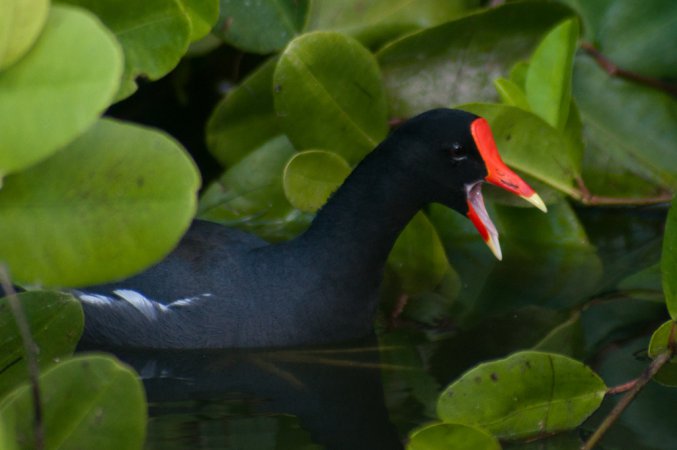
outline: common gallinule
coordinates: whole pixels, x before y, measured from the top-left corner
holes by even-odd
[[[498,235],[485,209],[481,192],[482,182],[487,181],[522,197],[544,211],[545,206],[539,196],[517,175],[502,162],[486,120],[462,110],[435,109],[408,120],[366,156],[318,213],[308,230],[293,240],[284,243],[270,244],[254,236],[213,223],[195,221],[178,246],[165,260],[138,275],[121,282],[77,291],[85,312],[84,345],[133,348],[209,348],[289,346],[324,343],[358,338],[371,333],[385,261],[400,231],[424,205],[434,202],[443,204],[469,217],[497,258],[501,259]]]

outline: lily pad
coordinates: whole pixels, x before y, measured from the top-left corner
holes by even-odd
[[[662,353],[666,351],[670,348],[677,348],[677,322],[673,321],[669,321],[662,324],[653,334],[649,346],[648,353],[651,358],[655,358]],[[659,370],[654,377],[655,380],[667,386],[677,386],[677,355],[673,354],[671,360]]]
[[[106,107],[110,104],[117,89],[122,68],[122,53],[113,35],[89,12],[73,7],[56,5],[51,7],[49,17],[42,33],[30,52],[10,68],[0,73],[0,139],[0,180],[7,174],[23,169],[45,158],[72,140],[91,126]]]
[[[582,363],[561,355],[529,351],[516,353],[504,359],[482,364],[464,374],[461,378],[447,387],[438,400],[438,416],[444,421],[482,427],[501,439],[512,440],[534,437],[574,428],[580,424],[599,407],[607,389],[602,379]]]
[[[671,317],[673,320],[677,321],[677,199],[672,204],[667,219],[664,237],[661,264],[662,278],[666,304]]]
[[[274,90],[275,107],[284,131],[298,149],[319,148],[336,152],[352,165],[356,164],[386,136],[387,129],[385,94],[378,66],[372,54],[356,40],[335,32],[314,32],[303,35],[291,42],[280,58],[274,76]]]
[[[125,98],[137,90],[136,78],[140,76],[154,81],[165,75],[177,65],[182,56],[186,53],[191,37],[191,22],[180,0],[146,0],[142,1],[128,0],[59,0],[87,8],[99,17],[104,24],[115,34],[124,51],[125,67],[121,86],[118,95],[118,99]]]
[[[456,449],[491,450],[501,450],[501,446],[497,439],[489,433],[479,428],[460,424],[447,424],[443,423],[426,426],[412,432],[407,446],[407,450],[433,450]]]
[[[72,358],[56,365],[42,374],[40,380],[43,403],[43,418],[45,433],[45,448],[60,448],[135,449],[142,449],[145,432],[146,407],[142,383],[135,373],[112,357],[103,355],[88,355]],[[14,433],[21,448],[34,448],[33,419],[33,404],[30,386],[25,385],[15,390],[0,403],[0,414],[9,430]]]
[[[572,11],[562,5],[540,2],[515,2],[492,8],[431,28],[406,36],[387,46],[377,54],[383,72],[391,115],[397,117],[409,117],[435,107],[441,107],[473,101],[491,101],[497,98],[491,83],[493,79],[503,76],[514,63],[528,56],[536,46],[543,35],[557,23],[572,15]]]
[[[49,0],[3,0],[0,4],[0,71],[11,65],[24,55],[31,47],[41,32],[47,18],[49,7]]]
[[[0,256],[9,266],[15,280],[20,283],[59,286],[79,286],[95,284],[125,277],[141,270],[165,256],[187,228],[192,218],[196,202],[195,195],[199,185],[199,175],[192,161],[179,144],[165,134],[142,127],[105,119],[100,121],[74,142],[41,164],[7,177],[0,195]]]
[[[232,166],[242,159],[247,154],[260,146],[270,139],[281,134],[274,108],[272,91],[273,75],[277,59],[272,58],[263,64],[237,87],[230,91],[226,96],[217,106],[211,116],[207,125],[207,144],[212,155],[216,157],[223,166],[228,167]]]
[[[350,167],[346,161],[337,154],[320,150],[309,150],[294,155],[285,166],[283,177],[283,184],[286,197],[293,206],[302,211],[309,212],[315,212],[325,203],[331,194],[339,188],[351,171]]]
[[[263,54],[282,49],[287,43],[301,32],[304,27],[308,11],[309,0],[250,0],[246,1],[238,0],[220,0],[220,17],[214,32],[228,43],[244,51]]]
[[[573,60],[577,45],[579,31],[577,19],[568,19],[550,31],[536,49],[531,58],[526,78],[525,88],[531,111],[535,113],[556,129],[563,130],[569,115],[569,108],[571,101],[571,92]]]
[[[29,291],[17,295],[29,324],[32,337],[39,350],[37,356],[39,367],[43,370],[49,367],[57,361],[72,354],[82,333],[84,322],[82,310],[78,301],[68,294],[44,291]],[[0,398],[19,384],[27,379],[28,373],[22,341],[8,303],[8,298],[2,298],[0,304]]]

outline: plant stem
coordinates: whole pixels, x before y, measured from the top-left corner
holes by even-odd
[[[613,395],[623,393],[628,391],[635,387],[638,381],[639,380],[635,379],[621,385],[615,386],[608,389],[607,392],[608,395]]]
[[[22,339],[31,387],[33,401],[34,419],[35,449],[40,450],[44,450],[44,430],[42,406],[41,395],[39,383],[39,370],[37,360],[38,349],[32,338],[31,332],[22,306],[10,280],[7,269],[4,265],[0,264],[0,283],[7,296],[7,300],[19,332]]]
[[[619,401],[593,434],[581,448],[581,450],[592,450],[599,442],[606,433],[641,390],[652,378],[673,356],[673,349],[669,349],[660,354],[653,360],[649,366],[640,376],[637,380],[634,380],[634,385],[628,390],[626,395],[622,398]]]
[[[635,197],[631,198],[623,197],[609,197],[594,195],[589,190],[581,177],[576,177],[576,181],[580,195],[579,199],[584,205],[593,206],[599,206],[604,205],[608,206],[641,205],[650,205],[668,202],[672,201],[673,193],[666,191],[660,191],[657,195],[650,197]]]
[[[602,54],[595,46],[590,43],[585,42],[581,44],[581,48],[595,59],[599,66],[603,68],[609,75],[622,78],[659,90],[661,90],[673,96],[677,96],[677,86],[658,79],[646,76],[620,68]]]

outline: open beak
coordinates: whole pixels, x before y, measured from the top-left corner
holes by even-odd
[[[476,145],[487,169],[488,174],[485,178],[486,181],[502,188],[525,199],[543,212],[547,212],[547,208],[538,194],[523,180],[509,168],[505,165],[500,156],[488,123],[484,118],[476,118],[471,125],[471,132]],[[474,184],[466,186],[468,209],[467,215],[498,260],[502,260],[502,255],[497,231],[486,210],[481,191],[481,181]]]

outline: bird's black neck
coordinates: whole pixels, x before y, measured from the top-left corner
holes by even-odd
[[[381,146],[368,155],[318,213],[310,228],[298,240],[298,244],[303,245],[319,264],[329,264],[335,274],[349,272],[359,274],[380,273],[391,249],[401,231],[424,204],[420,189],[413,185],[411,174],[406,174],[406,169],[397,164],[397,158],[393,158],[393,149]]]

